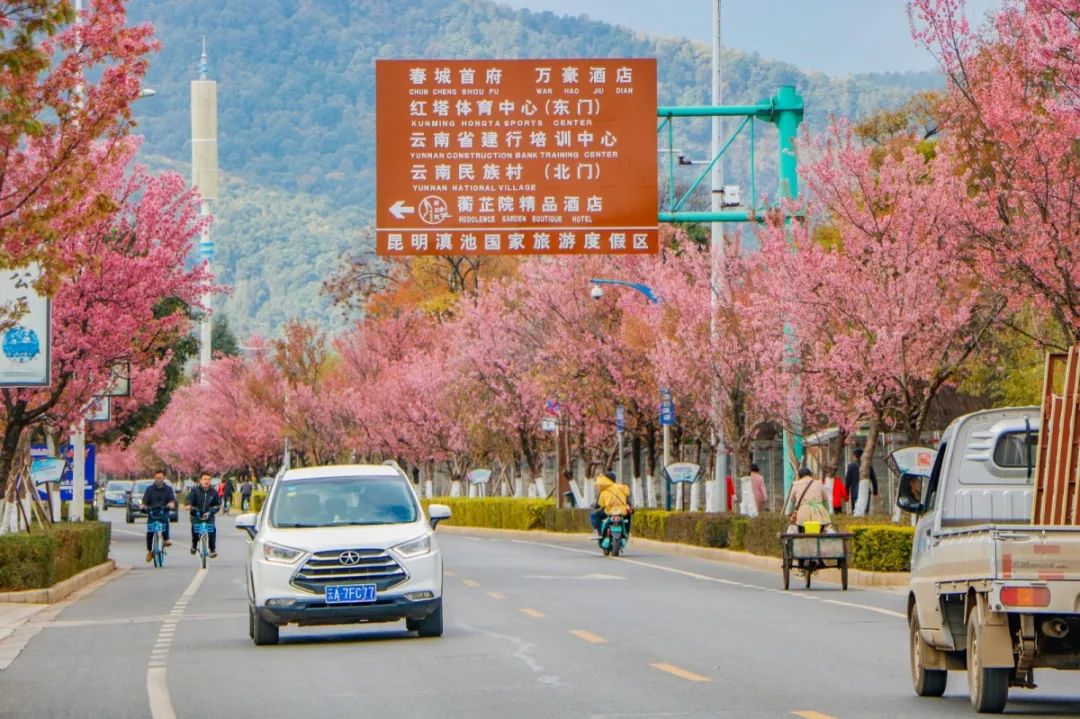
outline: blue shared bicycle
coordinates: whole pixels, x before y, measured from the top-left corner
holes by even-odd
[[[206,568],[209,555],[209,536],[216,531],[214,523],[210,519],[208,514],[201,516],[200,521],[195,521],[193,525],[195,533],[198,538],[197,553],[200,557],[202,569]]]
[[[166,527],[168,508],[154,508],[147,511],[148,516],[147,525],[147,532],[153,534],[151,546],[151,551],[153,559],[153,565],[156,567],[162,567],[164,563],[165,553],[164,534]]]

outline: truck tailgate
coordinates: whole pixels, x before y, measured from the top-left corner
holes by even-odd
[[[1054,581],[1067,580],[1080,581],[1080,528],[1066,527],[1019,527],[1007,529],[999,529],[994,532],[998,579],[1005,580]]]

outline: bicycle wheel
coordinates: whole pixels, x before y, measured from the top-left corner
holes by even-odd
[[[155,567],[162,567],[164,559],[164,542],[162,532],[156,532],[154,536],[152,545],[153,563]]]
[[[208,548],[208,535],[204,532],[200,539],[200,548],[201,564],[203,569],[206,569],[209,551]]]

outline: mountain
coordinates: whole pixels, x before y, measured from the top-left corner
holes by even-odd
[[[222,199],[214,205],[218,276],[235,288],[224,308],[238,334],[274,335],[284,318],[300,317],[340,325],[319,288],[345,251],[367,249],[374,191],[374,59],[383,58],[658,57],[661,105],[707,105],[710,92],[710,48],[682,39],[655,38],[601,22],[513,9],[484,0],[158,0],[128,6],[132,20],[152,22],[164,47],[153,59],[146,83],[159,94],[136,105],[145,158],[153,167],[190,161],[189,84],[196,75],[202,37],[206,35],[211,78],[218,80],[220,165],[225,177]],[[806,124],[820,128],[830,115],[855,118],[898,104],[915,91],[940,86],[940,79],[930,73],[857,75],[836,79],[737,51],[725,53],[725,103],[752,103],[772,95],[779,84],[795,84],[807,103]],[[771,132],[760,132],[758,187],[769,188],[774,181],[775,143]],[[707,122],[679,129],[678,145],[701,154],[707,147]],[[727,177],[742,182],[748,149],[739,143],[725,163]]]

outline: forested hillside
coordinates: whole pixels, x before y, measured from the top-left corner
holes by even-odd
[[[225,307],[237,332],[273,335],[283,319],[295,317],[331,320],[328,301],[320,295],[320,282],[344,252],[363,245],[374,192],[374,59],[400,57],[657,56],[662,105],[706,104],[710,91],[708,46],[683,40],[651,37],[595,21],[511,9],[483,0],[156,0],[129,5],[133,19],[153,21],[163,45],[146,81],[159,95],[138,105],[145,155],[183,164],[190,158],[189,81],[195,77],[203,34],[207,37],[211,77],[218,81],[220,165],[227,178],[222,200],[215,205],[218,277],[235,288]],[[938,84],[934,75],[868,75],[837,79],[734,51],[725,55],[726,103],[754,102],[772,94],[778,84],[795,84],[806,100],[808,125],[819,128],[829,115],[855,117],[898,104],[912,92]],[[771,176],[770,136],[762,132],[760,187],[767,187]],[[704,122],[700,128],[687,127],[678,142],[691,149],[704,145]],[[729,160],[729,173],[739,174],[741,156]]]

